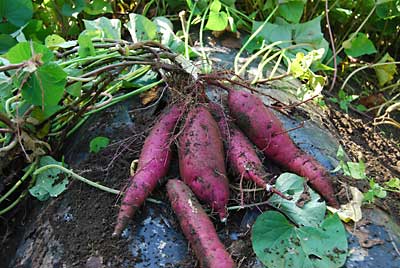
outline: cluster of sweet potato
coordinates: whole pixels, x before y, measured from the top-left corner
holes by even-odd
[[[246,91],[230,89],[228,95],[229,114],[218,104],[210,102],[202,102],[189,106],[181,102],[174,103],[159,119],[146,139],[139,159],[138,170],[130,180],[130,184],[124,194],[113,236],[118,236],[136,211],[156,186],[159,180],[167,174],[171,158],[171,147],[177,138],[180,172],[181,180],[175,179],[168,181],[166,187],[172,207],[178,217],[182,230],[190,242],[200,262],[201,267],[235,267],[234,263],[219,240],[213,225],[196,198],[209,205],[219,216],[222,221],[226,221],[229,192],[229,184],[225,164],[228,163],[233,171],[245,179],[254,181],[257,185],[271,192],[281,194],[265,181],[266,173],[254,147],[253,143],[264,153],[266,157],[284,168],[307,178],[309,184],[325,198],[330,205],[337,207],[338,205],[327,171],[314,159],[299,149],[292,141],[279,120],[264,104],[257,96]],[[178,131],[179,121],[183,125]]]

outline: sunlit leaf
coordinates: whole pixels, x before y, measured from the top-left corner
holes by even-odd
[[[207,29],[215,31],[221,31],[225,29],[227,27],[228,23],[228,15],[224,12],[222,11],[218,12],[210,11],[206,26],[205,25],[206,29]]]
[[[44,63],[50,62],[54,59],[54,55],[53,52],[43,45],[35,42],[21,42],[23,43],[19,43],[10,49],[5,55],[5,56],[10,62],[11,63],[19,63],[32,59],[32,51],[36,56],[40,54],[40,60]]]
[[[84,22],[85,28],[90,31],[97,31],[101,33],[99,37],[102,38],[109,38],[117,40],[121,40],[121,21],[118,19],[109,19],[105,17],[101,17],[94,20],[83,20]]]
[[[152,40],[156,40],[157,36],[157,28],[155,24],[147,18],[145,16],[137,14],[133,13],[129,14],[129,20],[125,25],[127,28],[131,36],[133,42],[136,42]]]
[[[285,194],[293,197],[293,200],[287,200],[277,195],[273,195],[268,201],[276,207],[277,207],[297,224],[307,226],[316,226],[322,222],[325,216],[326,207],[325,202],[320,200],[320,196],[307,186],[305,190],[305,179],[295,174],[287,173],[282,173],[277,180],[275,186],[278,190]],[[296,204],[301,196],[307,192],[307,198],[310,199],[306,201],[302,207]]]

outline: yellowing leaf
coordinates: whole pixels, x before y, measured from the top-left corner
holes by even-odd
[[[158,87],[153,87],[153,88],[140,94],[141,101],[143,105],[147,105],[148,104],[154,100],[158,97]]]
[[[397,67],[395,63],[391,64],[389,62],[394,62],[394,60],[387,52],[378,63],[384,63],[386,62],[390,64],[385,65],[382,65],[374,67],[378,80],[380,86],[382,86],[389,82],[393,80],[394,76],[397,72]]]
[[[355,187],[350,187],[350,191],[352,195],[353,199],[348,203],[340,206],[340,209],[336,209],[328,206],[327,209],[333,213],[337,213],[339,217],[342,221],[347,223],[351,220],[354,222],[359,222],[362,218],[362,214],[361,207],[363,199],[363,193]]]

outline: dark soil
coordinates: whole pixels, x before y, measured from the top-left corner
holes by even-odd
[[[38,249],[30,258],[28,262],[20,257],[14,263],[14,267],[124,267],[128,261],[140,261],[140,256],[132,257],[127,240],[111,238],[120,202],[119,196],[104,192],[77,181],[72,181],[67,191],[59,197],[43,205],[44,214],[40,204],[31,198],[21,206],[17,215],[2,226],[12,226],[7,232],[1,230],[3,237],[1,250],[0,267],[8,267],[8,262],[12,259],[19,242],[40,237],[44,241],[40,244],[48,250]],[[111,144],[97,154],[90,154],[84,162],[72,164],[71,168],[77,173],[87,178],[115,189],[123,189],[128,181],[129,168],[132,160],[137,159],[145,136],[153,123],[161,105],[150,109],[133,111],[129,114],[134,119],[135,125],[116,128],[112,131]],[[327,122],[332,126],[332,132],[336,134],[352,160],[363,159],[367,165],[368,175],[381,184],[395,176],[399,176],[400,164],[400,152],[398,146],[362,120],[349,117],[332,107],[326,118]],[[223,242],[237,263],[239,267],[255,267],[255,260],[250,241],[250,226],[259,212],[268,208],[266,205],[248,211],[242,210],[229,213],[229,225],[223,225],[214,220],[218,232]],[[175,229],[179,231],[179,226],[168,204],[163,182],[151,197],[161,201],[166,205],[155,208],[164,214]],[[256,195],[252,192],[241,195],[239,183],[235,183],[231,196],[231,205],[265,201],[267,196]],[[400,194],[389,193],[388,197],[376,203],[387,211],[400,223]],[[335,183],[338,192],[345,196],[342,189],[349,185],[355,185],[365,191],[368,186],[365,181],[357,181],[341,176]],[[109,127],[109,121],[115,114],[104,112],[88,131],[97,131]],[[197,267],[197,261],[191,251],[182,263],[170,266],[183,268]],[[140,209],[132,221],[135,227],[147,216]],[[52,247],[57,253],[52,261],[52,266],[48,265],[46,257],[50,252]],[[175,158],[168,178],[175,177],[178,172]],[[62,247],[57,244],[51,247],[45,245],[54,240],[58,241]],[[238,239],[232,239],[229,234],[238,233]],[[88,140],[82,139],[82,144],[77,146],[87,146]],[[242,187],[251,189],[253,185],[245,183]],[[23,232],[26,226],[33,226],[31,230]],[[70,155],[68,159],[74,163],[74,155]],[[269,166],[274,173],[280,169]],[[67,150],[75,146],[67,144]],[[144,206],[153,206],[149,202]]]
[[[333,104],[327,114],[329,123],[333,125],[332,133],[336,133],[344,149],[348,154],[352,161],[357,162],[360,160],[365,161],[367,176],[373,179],[381,185],[395,177],[400,177],[400,150],[399,141],[387,136],[390,133],[385,133],[379,128],[373,126],[371,121],[367,117],[354,113],[350,114],[346,114]],[[400,193],[388,192],[387,198],[381,199],[377,198],[376,204],[388,212],[395,220],[400,225]],[[367,180],[357,180],[341,176],[338,180],[343,180],[346,184],[358,187],[363,192],[367,191],[369,187]],[[343,195],[347,191],[341,191]]]

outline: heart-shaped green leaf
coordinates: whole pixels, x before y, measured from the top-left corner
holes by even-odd
[[[348,248],[345,230],[338,216],[335,214],[325,219],[320,226],[314,227],[304,226],[300,227],[296,227],[287,220],[281,213],[274,211],[269,211],[260,215],[257,219],[252,230],[252,242],[253,248],[258,258],[269,268],[293,267],[300,268],[330,268],[341,267],[345,262]]]
[[[223,11],[219,12],[210,11],[209,17],[206,26],[206,28],[210,30],[217,31],[221,31],[225,29],[228,24],[228,15],[224,12]]]
[[[366,34],[362,33],[358,33],[354,38],[344,41],[343,44],[344,50],[347,55],[356,58],[354,57],[359,57],[363,55],[373,54],[377,52],[377,51],[373,43],[368,37]]]
[[[17,26],[23,26],[28,20],[32,18],[33,12],[33,8],[32,1],[28,0],[3,0],[1,1],[0,2],[0,18],[6,18],[8,21]]]
[[[56,168],[51,168],[44,171],[37,175],[35,185],[29,189],[30,194],[35,197],[41,201],[45,201],[50,197],[56,197],[61,194],[65,190],[68,183],[68,179],[62,171]],[[41,156],[39,163],[39,168],[48,165],[53,164],[62,166],[62,163],[55,160],[50,156]]]
[[[25,100],[34,105],[41,106],[46,109],[47,106],[54,106],[58,104],[62,97],[64,92],[64,88],[66,84],[66,79],[67,75],[61,67],[55,63],[47,63],[37,68],[37,70],[33,73],[31,75],[27,82],[22,89],[22,94]]]
[[[326,210],[325,202],[320,200],[320,196],[309,187],[305,188],[305,179],[293,173],[282,173],[277,180],[275,186],[278,190],[287,195],[291,195],[294,199],[290,200],[284,199],[277,195],[273,195],[269,200],[269,202],[278,208],[297,224],[307,226],[317,226],[323,221]],[[295,204],[301,196],[304,198],[308,199],[302,207]]]

